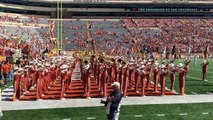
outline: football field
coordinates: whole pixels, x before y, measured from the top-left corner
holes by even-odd
[[[213,63],[212,65],[213,61],[212,59],[209,60],[210,64],[209,62],[207,77],[206,76],[207,81],[203,81],[202,78],[202,68],[201,63],[204,61],[201,59],[199,59],[196,66],[195,64],[194,66],[194,61],[192,60],[190,65],[190,69],[188,75],[188,77],[186,77],[186,84],[185,93],[188,94],[213,94]],[[179,88],[178,75],[176,75],[175,88],[176,92],[180,93],[179,92]],[[184,63],[184,60],[176,60],[175,62],[176,64],[180,63]],[[170,81],[168,76],[167,79],[167,87],[170,88]]]
[[[205,103],[201,104],[181,104],[159,105],[143,105],[123,106],[121,107],[120,120],[212,120],[213,114],[213,103]],[[10,111],[8,111],[4,112],[4,117],[0,118],[0,120],[86,120],[90,119],[103,120],[107,120],[105,113],[104,107],[91,107],[87,108],[68,108],[54,109],[32,110]]]

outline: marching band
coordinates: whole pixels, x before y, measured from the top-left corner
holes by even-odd
[[[129,58],[121,56],[108,56],[103,52],[99,52],[96,54],[87,51],[85,52],[75,52],[71,57],[65,56],[58,56],[52,57],[45,61],[41,59],[35,59],[29,62],[29,64],[21,68],[15,67],[14,70],[14,100],[17,100],[24,95],[29,91],[36,88],[36,99],[41,99],[45,92],[48,91],[48,87],[56,82],[56,79],[61,79],[61,82],[64,89],[61,93],[62,100],[66,90],[69,89],[72,77],[72,73],[77,63],[79,63],[82,83],[83,81],[84,95],[86,98],[90,98],[91,89],[91,82],[95,81],[101,96],[107,97],[107,85],[111,84],[115,82],[120,82],[120,89],[124,97],[128,97],[128,89],[133,91],[140,96],[146,96],[146,90],[152,91],[153,93],[157,93],[161,95],[165,95],[165,90],[171,89],[169,90],[173,93],[175,93],[175,87],[176,73],[179,77],[178,78],[180,95],[185,95],[185,79],[190,68],[190,64],[191,60],[187,58],[184,63],[185,64],[180,63],[175,66],[174,60],[169,61],[161,60],[161,61],[154,57],[153,56],[148,59],[134,59],[133,57]],[[206,81],[206,74],[207,74],[209,62],[207,58],[202,64],[202,71],[203,75],[202,79]],[[167,81],[167,76],[168,78],[171,81]],[[165,87],[169,85],[169,88]]]

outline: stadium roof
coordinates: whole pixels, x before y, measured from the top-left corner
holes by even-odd
[[[27,0],[25,1],[40,2],[47,2],[51,3],[63,1],[61,2],[66,3],[73,3],[71,2],[80,3],[208,3],[206,4],[211,3],[213,3],[213,1],[209,0],[210,1],[194,0]]]

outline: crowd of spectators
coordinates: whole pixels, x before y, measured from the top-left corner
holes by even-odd
[[[204,50],[207,43],[210,43],[210,49],[212,49],[213,29],[213,19],[201,19],[197,18],[193,19],[186,18],[174,19],[150,19],[124,19],[112,21],[105,21],[107,20],[98,21],[92,20],[88,21],[78,20],[70,22],[66,21],[63,22],[63,46],[66,46],[66,50],[79,50],[92,49],[91,45],[88,39],[90,37],[94,40],[97,51],[104,51],[109,53],[120,54],[125,54],[129,52],[138,52],[145,49],[150,52],[161,52],[167,47],[169,47],[170,51],[175,44],[178,51],[182,53],[187,53],[190,48],[190,52],[197,53],[202,53]]]
[[[206,43],[210,43],[210,49],[212,49],[213,29],[213,19],[207,19],[193,18],[195,19],[184,18],[174,19],[176,18],[160,19],[149,18],[147,19],[114,19],[103,20],[105,19],[99,21],[95,20],[81,20],[63,21],[62,31],[63,33],[62,45],[64,50],[79,50],[92,49],[92,45],[96,44],[95,45],[97,51],[104,51],[111,54],[126,54],[132,52],[138,52],[144,50],[154,52],[162,52],[167,46],[171,49],[175,44],[179,52],[186,52],[190,49],[191,52],[196,53],[201,53],[205,50]],[[58,36],[58,30],[56,26],[57,22],[48,18],[44,18],[40,16],[28,16],[16,15],[0,14],[0,20],[4,24],[0,24],[0,30],[1,40],[0,45],[9,47],[16,49],[21,47],[19,46],[31,45],[31,49],[39,53],[47,49],[52,49],[56,46],[56,42],[51,42],[51,38],[55,37],[56,39]],[[4,22],[10,22],[14,24],[12,25],[5,25]],[[41,25],[44,26],[30,26],[34,24]],[[14,25],[16,23],[22,23],[22,25]],[[56,33],[50,33],[54,31]],[[56,34],[54,36],[50,34]]]
[[[53,36],[51,36],[51,29],[53,22],[54,21],[48,18],[49,17],[37,16],[31,16],[15,14],[10,14],[0,13],[0,37],[1,41],[0,43],[1,47],[13,48],[15,49],[22,48],[27,45],[30,45],[34,52],[38,52],[39,53],[43,51],[47,48],[52,48],[56,45],[53,45],[50,43]]]

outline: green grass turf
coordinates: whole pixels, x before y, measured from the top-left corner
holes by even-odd
[[[11,86],[12,86],[13,82],[8,82],[6,86],[2,86],[2,90],[3,90]]]
[[[213,118],[213,103],[201,103],[199,104],[184,104],[162,105],[143,105],[123,106],[121,107],[120,118],[120,120],[212,120]],[[85,120],[89,117],[94,117],[98,120],[106,120],[105,112],[104,107],[90,107],[86,108],[67,108],[53,109],[31,110],[8,111],[5,111],[3,116],[0,120],[62,120],[66,118],[68,119],[68,118],[72,120]],[[186,113],[189,115],[180,116],[181,113]],[[142,117],[138,118],[134,116],[137,115],[142,115]],[[156,116],[159,114],[165,114],[165,116]],[[204,115],[205,112],[208,112],[208,114]]]
[[[201,64],[203,60],[204,59],[199,59],[196,66],[194,64],[193,58],[190,65],[190,69],[188,75],[189,77],[186,78],[186,84],[185,93],[188,94],[192,94],[192,92],[199,94],[207,94],[207,92],[209,92],[213,93],[213,63],[213,59],[210,59],[210,62],[208,71],[206,79],[210,82],[202,81],[202,74],[201,70],[202,70]],[[178,75],[176,75],[175,87],[175,91],[179,93],[179,86]],[[175,62],[176,66],[178,63],[184,63],[184,60],[176,60]],[[168,75],[167,80],[167,87],[170,88],[170,80]],[[211,81],[212,83],[210,83]]]

